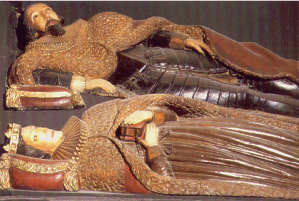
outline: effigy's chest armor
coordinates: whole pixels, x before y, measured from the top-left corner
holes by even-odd
[[[221,63],[191,51],[177,50],[156,47],[145,50],[144,56],[146,61],[144,65],[139,65],[138,70],[122,73],[122,78],[113,84],[119,84],[123,87],[139,95],[143,94],[160,93],[164,93],[177,95],[205,101],[222,106],[238,108],[251,109],[294,116],[299,116],[299,106],[295,99],[299,98],[299,90],[297,85],[286,80],[264,80],[258,79],[237,73]],[[283,101],[282,95],[285,95],[292,100],[288,102]],[[121,64],[120,68],[127,65]]]

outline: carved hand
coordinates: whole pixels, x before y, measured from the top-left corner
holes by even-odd
[[[128,125],[130,125],[140,123],[144,121],[151,120],[153,119],[154,113],[150,111],[136,111],[131,114],[124,120],[123,124]]]
[[[207,51],[211,56],[214,56],[214,54],[212,50],[210,49],[208,45],[203,42],[203,41],[190,38],[187,38],[184,42],[185,47],[189,48],[193,48],[194,49],[198,52],[202,54],[205,54],[203,50],[203,49]]]
[[[159,129],[155,124],[155,123],[151,122],[153,123],[150,123],[146,125],[145,137],[142,141],[141,139],[140,141],[144,146],[148,148],[149,147],[158,146]]]
[[[97,79],[87,79],[82,76],[77,75],[73,75],[71,82],[70,87],[72,91],[81,93],[85,90],[90,90],[100,89],[104,91],[102,92],[94,91],[93,93],[97,95],[104,96],[121,97],[119,98],[126,97],[128,96],[123,92],[120,92],[113,84],[108,81],[104,79],[99,78]]]

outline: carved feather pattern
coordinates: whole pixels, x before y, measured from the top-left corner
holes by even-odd
[[[72,116],[67,122],[63,128],[62,131],[64,135],[64,140],[61,144],[55,151],[52,156],[53,159],[60,160],[65,159],[69,159],[76,156],[81,149],[81,146],[85,145],[84,144],[84,142],[87,138],[87,127],[83,121],[82,121],[78,118],[74,116]]]

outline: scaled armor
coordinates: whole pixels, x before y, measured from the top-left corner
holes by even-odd
[[[18,58],[13,65],[9,77],[9,84],[14,85],[31,85],[40,84],[33,78],[36,71],[45,69],[53,71],[59,74],[70,73],[68,85],[74,93],[74,88],[80,88],[76,92],[81,92],[87,89],[88,80],[97,79],[108,80],[115,84],[112,79],[123,80],[122,74],[118,73],[120,61],[119,57],[127,54],[127,52],[121,52],[136,46],[140,43],[145,43],[151,46],[168,47],[174,49],[195,50],[195,52],[186,51],[187,56],[195,53],[201,53],[195,59],[197,64],[193,66],[189,61],[172,60],[173,55],[169,49],[161,52],[167,54],[165,58],[155,63],[155,67],[149,64],[143,72],[143,76],[149,76],[154,82],[142,87],[141,93],[132,88],[133,94],[160,93],[168,93],[190,97],[229,107],[260,110],[293,116],[298,116],[298,104],[299,65],[298,61],[283,58],[255,43],[235,41],[204,26],[190,25],[178,25],[161,17],[153,17],[143,20],[135,20],[127,16],[113,12],[103,12],[94,16],[87,21],[80,19],[65,28],[65,33],[58,36],[46,34],[28,44],[25,53]],[[8,107],[20,109],[34,109],[35,102],[31,106],[23,105],[23,97],[32,97],[32,94],[24,93],[20,88],[11,92],[7,99]],[[131,96],[121,90],[117,91],[105,81],[100,87],[105,92],[100,94],[126,97]],[[131,66],[126,71],[130,72],[142,69],[137,66],[138,60],[134,62],[130,62]],[[74,106],[82,106],[82,101],[73,101]],[[74,81],[72,77],[83,77]],[[40,104],[35,109],[44,108]],[[136,55],[130,58],[136,59]],[[41,80],[38,76],[37,80]]]
[[[0,186],[4,188],[51,190],[93,190],[117,192],[154,193],[180,195],[211,195],[234,196],[249,196],[299,199],[298,160],[299,153],[298,139],[299,124],[298,119],[284,116],[221,107],[204,102],[176,96],[156,94],[140,96],[123,100],[118,99],[96,105],[87,110],[80,119],[76,117],[71,117],[62,130],[65,136],[65,140],[49,159],[39,159],[12,153],[2,155],[2,160],[0,164],[1,181]],[[141,144],[143,136],[142,132],[131,135],[134,129],[127,127],[127,135],[119,134],[122,129],[124,121],[133,113],[137,111],[148,111],[158,107],[175,113],[178,118],[167,118],[162,121],[157,115],[154,119],[159,129],[159,142],[157,146],[148,147]]]

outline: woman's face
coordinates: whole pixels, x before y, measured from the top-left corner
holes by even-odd
[[[21,134],[25,143],[26,144],[31,146],[37,149],[39,149],[47,153],[52,154],[56,149],[63,141],[64,140],[62,132],[46,128],[40,127],[31,126],[27,126],[27,127],[22,128]]]

